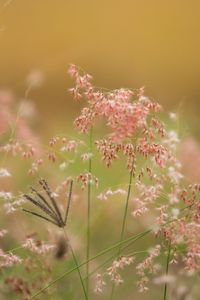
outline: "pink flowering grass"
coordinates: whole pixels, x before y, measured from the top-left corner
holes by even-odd
[[[0,284],[1,299],[151,299],[198,299],[196,292],[198,283],[200,248],[199,230],[200,226],[200,206],[199,201],[200,185],[191,181],[183,171],[188,169],[184,162],[188,163],[180,138],[174,129],[176,125],[176,114],[170,113],[167,127],[162,120],[164,113],[161,106],[146,96],[144,88],[132,89],[125,88],[110,90],[95,87],[92,77],[74,65],[70,65],[68,72],[75,85],[68,90],[75,100],[83,102],[81,111],[74,121],[74,135],[70,136],[67,132],[52,137],[45,146],[33,131],[25,115],[14,111],[11,95],[1,93],[1,140],[0,151],[1,155],[0,178],[1,185],[0,196],[1,201],[0,266],[2,277]],[[30,133],[25,138],[23,132]]]

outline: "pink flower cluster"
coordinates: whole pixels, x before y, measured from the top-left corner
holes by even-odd
[[[17,264],[18,264],[22,263],[22,259],[17,256],[12,254],[13,253],[5,253],[1,248],[0,251],[0,268],[9,267],[11,267]]]
[[[178,249],[182,247],[184,249],[181,252],[175,251],[176,257],[175,261],[177,261],[178,257],[183,261],[186,270],[193,272],[199,270],[200,244],[199,230],[200,226],[200,206],[199,202],[200,188],[200,184],[189,185],[187,189],[185,188],[179,191],[178,196],[179,200],[184,202],[186,208],[182,212],[182,216],[176,217],[170,222],[166,222],[169,217],[169,212],[167,212],[167,206],[163,207],[162,206],[159,223],[166,226],[162,226],[162,232],[167,240],[170,240],[172,244],[174,249]]]
[[[137,284],[138,284],[139,290],[141,292],[147,291],[148,289],[147,284],[149,280],[147,276],[148,273],[152,274],[156,273],[157,269],[155,264],[155,260],[160,254],[160,249],[161,249],[160,245],[156,245],[154,249],[151,250],[149,256],[136,266],[136,270],[137,274],[141,277]]]
[[[122,141],[127,138],[132,138],[138,130],[147,132],[147,119],[150,114],[154,114],[161,110],[161,106],[158,104],[151,101],[140,93],[135,95],[133,91],[129,89],[120,89],[108,92],[104,92],[95,88],[91,82],[92,77],[88,74],[81,75],[79,69],[74,65],[70,65],[69,70],[70,77],[75,81],[75,87],[69,90],[76,100],[85,97],[88,103],[88,106],[82,109],[81,115],[75,120],[75,125],[80,132],[87,133],[93,125],[96,119],[105,118],[107,126],[111,129],[111,138],[115,141]],[[156,128],[160,127],[158,131],[162,131],[160,124],[154,117],[151,124]],[[134,95],[137,99],[132,99]]]
[[[25,242],[24,242],[22,246],[27,249],[33,252],[38,254],[39,255],[45,255],[51,251],[55,248],[55,245],[48,244],[44,243],[41,241],[36,241],[32,238],[27,238]]]
[[[106,284],[106,282],[105,282],[103,277],[102,274],[98,273],[97,272],[96,276],[94,292],[97,293],[102,293],[104,288]]]
[[[89,183],[93,184],[94,186],[98,187],[98,178],[93,175],[92,174],[88,172],[84,172],[84,173],[79,174],[76,179],[78,183],[79,181],[81,184],[81,188],[84,189],[88,186]]]
[[[134,257],[128,256],[122,256],[117,260],[113,261],[112,266],[108,268],[107,269],[107,275],[109,275],[110,279],[115,283],[113,284],[118,285],[124,282],[123,281],[123,280],[119,272],[119,271],[123,269],[127,266],[128,266],[134,262]]]
[[[149,210],[148,206],[156,201],[160,196],[163,187],[160,183],[156,183],[153,185],[149,185],[151,186],[146,185],[140,181],[138,181],[137,183],[136,181],[137,196],[135,196],[132,200],[135,207],[134,211],[132,213],[133,216],[140,216],[147,212]]]

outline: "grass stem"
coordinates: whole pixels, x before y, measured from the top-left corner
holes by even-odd
[[[166,265],[166,273],[165,271],[166,277],[167,277],[169,269],[170,256],[171,248],[171,241],[169,241],[168,250]],[[166,281],[164,288],[164,292],[163,299],[166,300],[167,298],[167,283]]]
[[[63,229],[64,234],[66,241],[67,244],[68,242],[70,250],[72,254],[75,265],[80,279],[84,295],[85,299],[88,300],[87,294],[86,291],[83,280],[80,270],[76,256],[72,247],[68,240],[66,232],[64,228]]]
[[[91,215],[91,183],[89,180],[88,184],[87,203],[87,242],[86,257],[86,261],[88,261],[88,263],[86,265],[86,292],[89,300],[89,269],[90,251],[90,231],[91,225],[90,227]],[[92,126],[90,130],[89,141],[89,150],[91,154],[92,152],[92,140],[93,130]],[[92,158],[90,157],[89,160],[88,171],[91,175],[92,167]]]
[[[133,173],[131,169],[129,177],[129,181],[127,195],[124,211],[123,219],[122,224],[120,239],[120,243],[123,240],[124,236],[126,222],[128,209],[129,202],[131,191],[132,183]],[[112,287],[110,298],[110,300],[112,300],[114,296],[115,285],[113,282]],[[119,245],[117,256],[119,256],[121,251],[121,243],[120,246]],[[132,164],[132,168],[133,170],[133,166]]]

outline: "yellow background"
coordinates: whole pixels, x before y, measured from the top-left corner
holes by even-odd
[[[181,111],[182,116],[188,116],[192,121],[191,126],[199,133],[198,124],[200,89],[199,81],[200,65],[199,53],[200,47],[200,1],[168,1],[156,0],[102,1],[52,0],[0,0],[0,88],[10,88],[18,98],[23,98],[26,87],[25,80],[29,73],[36,69],[40,70],[44,74],[45,80],[41,88],[33,91],[30,95],[45,123],[50,120],[49,125],[43,125],[51,129],[52,118],[56,118],[59,123],[65,122],[73,106],[67,90],[72,84],[67,73],[68,64],[72,62],[81,66],[94,77],[94,81],[96,85],[110,88],[146,86],[146,94],[154,98],[163,105],[166,110]]]

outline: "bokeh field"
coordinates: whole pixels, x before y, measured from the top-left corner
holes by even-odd
[[[0,209],[0,300],[29,299],[47,300],[84,299],[127,300],[131,299],[196,300],[200,299],[199,293],[200,241],[198,234],[200,223],[199,193],[200,167],[200,134],[199,117],[200,111],[199,60],[200,42],[199,1],[130,1],[0,0]],[[54,200],[64,218],[69,203],[66,227],[59,223],[59,214],[54,206]],[[52,224],[48,221],[25,211],[23,209],[55,219],[58,224]],[[39,182],[42,178],[48,183],[46,187]],[[69,187],[73,182],[72,194]],[[37,199],[41,204],[33,203]],[[43,202],[47,200],[51,207]]]

